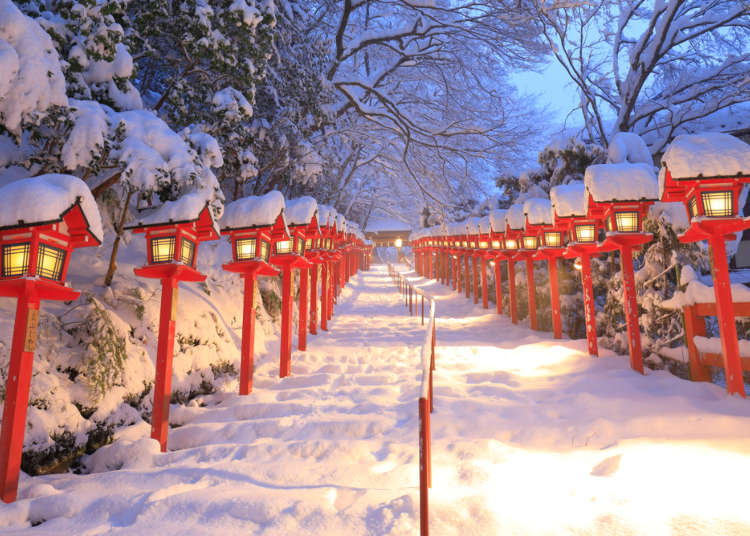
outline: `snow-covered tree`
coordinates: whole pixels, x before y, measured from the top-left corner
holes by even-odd
[[[750,6],[743,0],[668,0],[653,2],[642,0],[611,0],[570,3],[566,6],[552,0],[533,0],[542,33],[555,57],[564,68],[582,96],[580,106],[589,136],[606,145],[611,135],[621,131],[633,131],[647,137],[653,153],[662,150],[676,132],[733,105],[750,101],[750,52],[746,46],[750,37]]]

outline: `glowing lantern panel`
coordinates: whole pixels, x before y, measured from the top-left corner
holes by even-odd
[[[54,280],[59,280],[61,279],[66,253],[64,250],[44,244],[40,244],[37,260],[37,274],[42,277]]]
[[[561,247],[562,243],[562,237],[560,232],[544,232],[544,242],[545,246],[550,247]]]
[[[293,242],[292,240],[282,240],[275,243],[276,253],[280,255],[283,254],[288,254],[292,252]]]
[[[174,259],[175,243],[176,239],[173,235],[169,237],[155,238],[151,238],[151,243],[152,263],[161,263],[170,262]]]
[[[595,225],[591,224],[576,224],[575,227],[575,236],[577,242],[589,243],[594,242],[596,238],[595,229]]]
[[[620,232],[637,232],[640,230],[639,219],[639,215],[637,211],[627,211],[623,212],[615,212],[615,218],[616,230]]]
[[[29,265],[30,243],[24,243],[22,244],[15,244],[3,246],[2,251],[2,277],[8,277],[22,276],[27,273]]]
[[[235,250],[236,260],[240,261],[244,261],[254,259],[256,256],[256,239],[252,238],[253,239],[237,239],[235,242]]]
[[[534,236],[524,236],[523,239],[523,247],[524,249],[533,250],[537,248],[537,238]]]
[[[712,217],[730,217],[734,215],[733,198],[731,191],[715,191],[713,192],[701,192],[701,198],[705,216]]]
[[[181,242],[180,261],[184,264],[192,267],[195,256],[195,243],[187,238],[182,238]]]
[[[499,240],[496,240],[492,241],[492,248],[495,249],[500,249],[501,247],[501,243]]]
[[[514,250],[518,248],[518,245],[516,240],[512,239],[506,239],[505,242],[505,248],[509,250]]]

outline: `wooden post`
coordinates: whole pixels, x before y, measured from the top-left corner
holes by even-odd
[[[511,260],[507,260],[507,270],[509,290],[510,310],[511,322],[517,325],[518,321],[515,276],[515,261]]]
[[[293,301],[292,294],[292,284],[293,270],[288,264],[282,267],[282,299],[281,322],[280,372],[280,378],[286,377],[290,374],[291,362],[292,334],[292,305]]]
[[[420,398],[418,403],[419,419],[419,457],[420,479],[420,532],[421,536],[428,536],[429,532],[429,518],[428,495],[429,482],[428,467],[428,422],[429,416],[428,401],[424,398]]]
[[[244,275],[243,319],[241,349],[241,365],[239,383],[239,395],[248,395],[252,390],[252,380],[254,365],[254,342],[256,313],[255,308],[255,297],[257,282],[255,273]]]
[[[174,341],[176,325],[177,299],[177,293],[179,282],[175,277],[161,278],[162,291],[159,330],[157,348],[157,356],[152,414],[152,428],[151,437],[159,442],[161,451],[165,453],[167,443],[169,411],[171,392],[172,366],[174,351]]]
[[[310,333],[314,335],[317,334],[317,299],[318,277],[319,265],[316,264],[312,266],[310,273],[310,314],[309,329]]]
[[[620,249],[621,264],[624,292],[624,308],[627,327],[628,341],[631,368],[643,374],[643,365],[637,297],[635,284],[632,254],[632,247],[627,245],[622,245]]]
[[[559,292],[559,286],[557,266],[558,261],[557,257],[548,257],[548,265],[550,284],[550,298],[552,314],[553,331],[555,339],[561,339],[562,337],[561,314]]]
[[[502,279],[501,262],[499,259],[495,259],[495,264],[494,268],[495,274],[496,298],[497,313],[498,315],[502,314]]]
[[[739,343],[736,328],[726,252],[726,247],[723,235],[713,235],[709,240],[711,255],[711,264],[717,310],[717,316],[721,340],[721,345],[725,371],[727,389],[730,394],[740,394],[743,398],[746,396],[739,350]]]
[[[595,305],[594,301],[591,269],[590,254],[586,253],[580,254],[582,268],[581,270],[584,305],[584,309],[586,324],[586,331],[589,355],[598,356],[598,345],[596,327]]]
[[[691,381],[705,381],[712,382],[712,377],[710,367],[703,364],[700,358],[700,354],[695,344],[694,339],[695,335],[706,336],[706,329],[705,320],[697,314],[695,305],[684,306],[685,334],[689,357],[690,377]]]
[[[487,260],[484,256],[481,259],[481,274],[482,296],[483,309],[488,309],[488,303],[487,280]]]
[[[530,322],[530,326],[532,330],[538,330],[538,323],[536,307],[535,281],[534,276],[534,262],[528,255],[525,260],[526,266],[527,284],[528,306],[528,311]]]
[[[299,300],[298,313],[298,348],[301,352],[306,350],[307,321],[308,313],[308,292],[309,268],[299,268],[300,284]]]
[[[471,296],[470,274],[469,265],[469,256],[467,252],[464,256],[464,278],[465,294],[466,298],[470,298]]]
[[[18,298],[17,303],[7,380],[0,438],[0,490],[2,500],[8,504],[16,500],[21,461],[32,372],[40,303],[38,298],[25,292]]]
[[[321,309],[320,322],[320,329],[327,332],[328,311],[328,292],[327,288],[328,276],[328,263],[324,263],[319,266],[321,266],[320,305]]]
[[[479,295],[479,291],[478,287],[479,283],[478,270],[478,262],[476,256],[472,256],[473,281],[473,298],[474,304],[478,304]]]

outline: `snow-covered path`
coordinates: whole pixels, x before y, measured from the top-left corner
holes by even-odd
[[[278,379],[277,347],[258,359],[253,394],[237,397],[235,382],[187,407],[172,406],[169,453],[159,453],[145,424],[127,429],[113,445],[101,449],[86,462],[99,473],[22,478],[18,502],[0,506],[0,534],[128,534],[413,535],[418,530],[417,405],[422,325],[409,315],[382,266],[356,276],[344,291],[329,331],[310,338],[307,352],[294,352],[291,378]],[[558,341],[509,322],[437,284],[412,277],[438,297],[438,345],[433,432],[433,488],[431,492],[431,522],[434,535],[511,534],[750,534],[750,512],[743,493],[750,478],[750,401],[727,397],[720,386],[687,383],[661,371],[642,377],[629,370],[627,358],[609,355],[595,360],[583,354],[585,341]],[[28,521],[41,524],[29,530]]]

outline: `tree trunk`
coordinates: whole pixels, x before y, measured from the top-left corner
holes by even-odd
[[[116,237],[114,241],[107,273],[105,277],[105,286],[110,286],[112,282],[114,274],[116,270],[116,258],[120,242],[130,203],[134,190],[129,188],[123,208],[121,217],[116,230]]]

